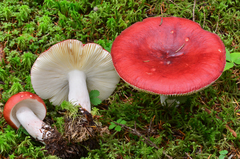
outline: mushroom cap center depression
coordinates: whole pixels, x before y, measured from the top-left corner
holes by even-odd
[[[134,53],[138,52],[137,55],[138,57],[136,61],[140,62],[141,61],[146,70],[146,74],[150,75],[151,74],[157,72],[163,76],[167,75],[168,73],[168,77],[172,74],[174,79],[175,77],[176,79],[176,73],[184,72],[188,71],[189,68],[197,63],[197,61],[200,62],[198,58],[194,56],[189,55],[189,50],[188,52],[189,43],[188,45],[189,38],[182,38],[184,39],[180,42],[172,43],[163,45],[156,43],[144,43],[148,46],[147,47],[142,45],[135,48],[141,50]]]
[[[154,56],[154,57],[159,60],[160,64],[168,65],[172,63],[173,60],[174,62],[174,59],[179,57],[180,56],[184,55],[187,52],[180,51],[181,47],[185,45],[183,45],[177,50],[170,49],[168,50],[160,50],[156,52],[150,52],[148,53],[152,55],[150,56]],[[143,61],[145,62],[149,62],[150,60],[148,61]]]

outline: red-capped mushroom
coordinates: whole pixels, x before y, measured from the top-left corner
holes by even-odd
[[[45,133],[50,134],[50,132],[46,132],[44,128],[42,127],[46,127],[50,128],[50,126],[46,125],[42,120],[45,118],[46,114],[46,108],[45,104],[41,98],[34,94],[29,92],[21,92],[16,94],[9,98],[4,107],[3,113],[6,121],[9,125],[15,129],[18,129],[21,124],[32,137],[41,141],[43,140],[43,134]]]
[[[136,23],[125,30],[115,39],[112,46],[111,53],[114,66],[119,75],[123,80],[137,89],[146,91],[152,93],[161,95],[162,103],[164,102],[166,96],[171,95],[184,95],[196,92],[210,85],[220,77],[224,69],[226,58],[225,53],[226,53],[224,44],[216,34],[203,30],[199,24],[187,19],[175,17],[152,17]]]

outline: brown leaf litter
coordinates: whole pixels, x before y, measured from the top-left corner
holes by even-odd
[[[0,43],[0,62],[1,62],[3,58],[4,61],[5,58],[4,45],[3,43]]]

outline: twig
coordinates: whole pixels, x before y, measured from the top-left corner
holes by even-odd
[[[203,27],[202,28],[204,29],[206,18],[205,12],[205,8],[203,8],[204,16]]]
[[[236,155],[232,154],[227,158],[230,159]]]
[[[208,158],[209,159],[210,159],[210,158],[212,154],[210,154]]]
[[[179,52],[185,45],[185,42],[179,49],[175,51],[175,53]]]
[[[159,25],[160,26],[161,26],[163,21],[163,17],[161,17],[161,21]]]
[[[5,55],[4,48],[5,47],[1,42],[0,44],[0,62],[2,62],[2,58],[4,60],[5,59]]]
[[[151,134],[150,135],[151,131],[151,126],[153,121],[155,117],[155,115],[150,121],[149,127],[147,133],[148,138],[149,138]],[[136,131],[136,126],[135,129]]]
[[[178,6],[176,3],[171,0],[167,0],[173,3],[174,5]]]
[[[165,2],[161,3],[160,11],[161,9],[161,16],[163,12],[163,10],[162,6],[164,5],[161,5]]]
[[[192,159],[190,155],[189,154],[185,152],[185,153],[189,159]]]
[[[135,129],[137,128],[133,129],[123,124],[117,123],[113,121],[111,122],[116,123],[114,124],[118,125],[126,129],[128,129],[126,130],[133,134],[139,136],[137,137],[142,137],[144,140],[143,141],[150,146],[151,146],[159,150],[160,148],[154,143],[149,139],[143,135],[138,131]],[[166,153],[163,149],[163,153],[167,158],[172,159],[172,157],[166,154]]]
[[[218,20],[216,25],[215,34],[217,32],[218,26],[219,17],[218,15]]]
[[[194,0],[193,11],[193,20],[195,23],[195,12],[196,0]]]

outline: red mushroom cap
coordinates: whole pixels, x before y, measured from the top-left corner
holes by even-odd
[[[219,37],[215,34],[202,29],[199,24],[187,19],[174,17],[153,17],[134,24],[125,30],[117,37],[113,43],[111,51],[112,59],[115,67],[120,77],[135,88],[158,94],[169,95],[187,94],[195,92],[208,86],[220,77],[225,67],[226,55],[225,46]]]
[[[18,93],[9,98],[4,107],[3,113],[6,121],[9,125],[15,129],[18,129],[20,125],[20,124],[17,118],[16,117],[16,112],[19,106],[18,104],[22,102],[24,102],[24,105],[30,108],[40,120],[43,120],[45,118],[46,114],[46,107],[44,101],[38,96],[37,95],[30,92],[21,92],[19,93]],[[26,118],[27,120],[27,117]]]

